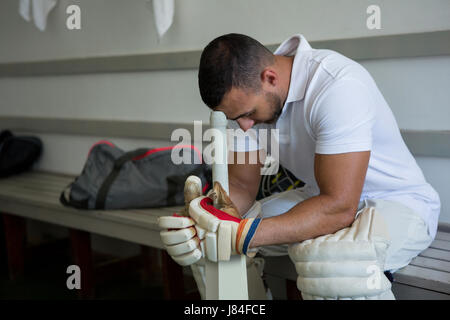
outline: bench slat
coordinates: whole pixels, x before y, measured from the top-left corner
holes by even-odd
[[[12,185],[6,186],[0,186],[0,199],[2,195],[9,197],[13,194],[21,197],[28,198],[36,199],[36,196],[43,201],[50,203],[59,203],[59,199],[61,190],[58,188],[54,188],[53,190],[34,187],[35,188],[25,186],[23,187],[19,187]],[[171,215],[175,212],[181,212],[182,207],[175,207],[177,211],[175,211],[173,207],[161,207],[159,208],[149,208],[152,209],[156,209],[166,212],[166,215]],[[148,207],[143,209],[127,209],[127,212],[132,211],[137,212],[140,214],[147,214]],[[149,214],[153,214],[151,211]]]
[[[396,282],[392,283],[392,290],[397,300],[449,300],[449,295],[443,293],[408,285]]]
[[[8,183],[10,181],[41,181],[53,183],[65,183],[74,180],[75,176],[64,175],[56,174],[50,174],[39,172],[35,172],[31,172],[23,173],[16,176],[12,176],[3,181],[4,182]]]
[[[419,256],[431,258],[433,258],[446,261],[450,261],[450,252],[448,251],[430,248],[429,248],[421,252]]]
[[[51,208],[54,207],[62,210],[67,209],[74,210],[71,208],[66,208],[59,203],[59,194],[42,192],[41,193],[33,192],[22,193],[10,189],[0,191],[0,198],[5,200],[12,199],[15,201],[23,203],[28,203],[39,206]],[[82,214],[91,214],[94,212],[101,214],[108,212],[107,214],[111,216],[124,216],[128,218],[131,217],[140,217],[139,219],[147,217],[151,217],[165,215],[171,215],[175,212],[180,212],[183,207],[175,207],[152,208],[138,209],[116,210],[76,210]]]
[[[425,268],[411,265],[409,265],[404,268],[398,271],[394,275],[395,281],[397,282],[415,286],[448,294],[450,294],[450,275],[448,272],[444,272]]]
[[[21,201],[30,201],[34,203],[39,202],[43,202],[48,205],[55,205],[60,207],[59,200],[60,190],[53,190],[55,191],[38,189],[26,188],[21,188],[14,186],[3,186],[3,188],[0,187],[0,199],[5,198],[6,199],[12,197]],[[171,215],[175,212],[179,212],[182,207],[163,207],[161,208],[130,209],[124,210],[122,212],[133,212],[139,215],[160,216],[164,213],[164,215]],[[116,211],[115,209],[110,211]]]
[[[111,217],[100,217],[96,216],[94,211],[89,214],[80,214],[79,210],[63,208],[45,208],[25,203],[20,203],[16,201],[8,202],[6,201],[1,203],[1,212],[13,212],[17,215],[61,226],[85,231],[136,243],[158,248],[164,248],[160,238],[160,231],[157,225],[157,217],[148,217],[142,222],[130,220],[126,222],[116,220]],[[104,213],[109,213],[112,211],[107,211]]]
[[[439,240],[434,240],[430,246],[430,248],[438,249],[443,250],[450,251],[450,243],[449,241]]]
[[[56,209],[62,212],[62,214],[68,210],[80,215],[89,215],[98,219],[111,220],[128,224],[143,225],[151,224],[152,228],[157,229],[156,218],[163,215],[170,215],[174,212],[180,211],[181,207],[171,207],[128,210],[78,210],[71,208],[66,208],[59,203],[59,191],[28,190],[11,186],[7,186],[3,185],[3,188],[0,188],[0,199],[4,201],[10,201],[36,206],[41,208]],[[21,215],[19,214],[21,213],[13,212],[12,213]],[[0,208],[0,210],[4,210],[4,208]]]
[[[3,194],[10,194],[11,192],[25,195],[29,194],[46,195],[59,198],[59,196],[62,190],[56,188],[40,187],[39,185],[27,186],[21,186],[10,185],[6,186],[1,186],[0,189],[0,195]]]
[[[28,202],[37,204],[42,203],[48,205],[48,204],[53,205],[57,204],[59,200],[56,193],[52,193],[48,194],[45,192],[40,193],[32,192],[20,192],[24,190],[19,189],[9,188],[7,189],[5,188],[0,191],[0,199],[4,199],[6,200],[10,198],[14,199],[15,201],[22,202]]]
[[[34,218],[33,213],[34,208],[31,212],[19,210],[20,205],[35,208],[39,208],[39,210],[58,212],[58,219],[63,219],[67,215],[83,217],[94,218],[100,221],[112,221],[124,224],[133,225],[145,228],[148,228],[159,231],[157,224],[157,217],[168,214],[166,210],[152,209],[146,209],[146,213],[138,213],[127,210],[80,210],[65,207],[58,203],[45,203],[36,199],[33,201],[23,201],[25,199],[18,199],[22,201],[16,199],[10,198],[2,201],[1,212],[14,214],[30,218]]]
[[[27,190],[46,191],[51,191],[59,193],[70,183],[66,183],[58,182],[60,183],[53,182],[49,183],[40,181],[16,181],[18,180],[7,183],[0,183],[0,194],[3,190],[7,190],[10,188],[15,188]]]
[[[27,172],[17,175],[17,177],[24,176],[28,176],[33,177],[37,176],[41,178],[56,179],[72,179],[76,176],[72,174],[54,173],[55,172],[40,171],[30,171],[28,172]]]
[[[424,257],[418,256],[413,259],[410,264],[419,267],[427,268],[431,269],[445,272],[449,273],[449,278],[450,276],[450,262],[447,261]]]
[[[67,186],[72,180],[67,180],[67,179],[59,181],[47,181],[39,179],[16,179],[14,180],[9,181],[6,183],[0,183],[0,188],[1,188],[8,185],[13,185],[18,187],[43,186],[47,186],[61,189]]]
[[[17,179],[37,179],[49,181],[57,181],[61,179],[72,179],[76,176],[74,175],[67,175],[52,173],[48,173],[40,171],[30,171],[8,177],[8,179],[12,180]]]
[[[435,239],[439,240],[450,241],[450,233],[439,231],[438,231],[436,235],[436,238]]]

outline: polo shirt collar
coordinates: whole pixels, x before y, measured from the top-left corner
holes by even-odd
[[[304,98],[308,79],[308,63],[312,48],[302,34],[296,34],[283,42],[274,52],[275,55],[279,55],[290,56],[295,55],[292,67],[290,83],[287,99],[285,103],[302,100]]]

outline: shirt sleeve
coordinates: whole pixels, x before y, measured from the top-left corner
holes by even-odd
[[[309,117],[312,134],[316,142],[315,148],[315,152],[319,154],[334,154],[363,151],[367,151],[371,150],[372,144],[372,129],[375,117],[375,106],[371,95],[368,88],[362,83],[356,80],[338,80],[323,92],[317,99],[313,106]]]

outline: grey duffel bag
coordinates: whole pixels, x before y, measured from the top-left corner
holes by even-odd
[[[60,201],[63,205],[83,209],[117,209],[144,208],[184,205],[184,182],[189,175],[199,176],[204,186],[204,192],[211,184],[211,168],[202,162],[201,154],[194,146],[188,145],[150,149],[141,149],[125,152],[110,142],[103,140],[93,145],[89,152],[87,160],[81,173],[60,195]],[[174,164],[170,157],[173,150],[180,153],[188,152],[191,160],[189,164]]]

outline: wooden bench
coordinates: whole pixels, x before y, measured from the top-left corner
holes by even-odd
[[[446,224],[440,224],[437,234],[435,239],[428,249],[424,250],[420,255],[413,259],[409,265],[403,268],[394,274],[394,289],[398,295],[404,299],[443,299],[450,300],[450,227]]]
[[[162,278],[165,298],[169,299],[184,298],[182,268],[173,262],[164,250],[157,250],[163,248],[159,234],[160,230],[157,225],[157,217],[165,215],[170,215],[180,207],[171,207],[140,210],[79,210],[62,206],[59,201],[60,192],[73,180],[73,176],[42,172],[29,172],[0,180],[0,211],[2,215],[6,241],[6,248],[10,278],[13,279],[24,273],[24,255],[25,247],[26,219],[33,219],[69,228],[74,263],[80,266],[82,271],[81,284],[81,297],[86,298],[93,297],[94,289],[94,269],[91,250],[90,233],[102,235],[131,242],[141,245],[141,252],[147,257],[148,267],[153,271],[157,271],[157,262],[160,254]]]
[[[420,255],[413,259],[409,265],[394,273],[393,291],[396,298],[400,300],[408,299],[441,299],[450,300],[450,228],[448,224],[441,223],[435,239],[428,249],[424,250]],[[288,256],[280,257],[265,257],[266,262],[265,267],[266,281],[270,284],[284,282],[286,286],[282,287],[278,286],[278,292],[274,292],[274,296],[291,299],[300,298],[296,285],[297,274],[294,266]]]
[[[3,215],[6,239],[9,270],[12,279],[23,272],[24,267],[25,219],[34,219],[69,228],[75,263],[81,267],[85,276],[82,277],[82,297],[93,297],[94,278],[89,234],[94,233],[127,241],[141,245],[143,250],[154,249],[163,249],[157,224],[157,217],[165,215],[170,215],[179,209],[178,207],[137,210],[79,210],[62,206],[59,202],[60,192],[73,180],[73,176],[41,172],[31,172],[0,180],[0,211]],[[450,299],[450,226],[441,223],[435,240],[430,247],[413,260],[408,266],[395,273],[394,278],[393,290],[398,299]],[[293,265],[287,256],[282,257],[266,257],[265,273],[270,287],[277,287],[276,281],[286,283],[283,293],[273,296],[291,299],[299,297],[295,282],[297,276]],[[182,268],[175,264],[164,250],[158,250],[162,263],[161,269],[163,280],[165,297],[169,299],[184,298],[183,291]],[[157,258],[153,251],[153,259]]]

